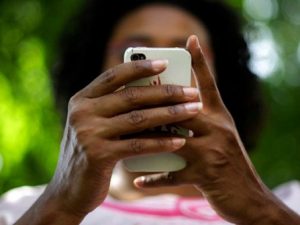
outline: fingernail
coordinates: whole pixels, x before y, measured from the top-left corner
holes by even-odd
[[[185,104],[185,108],[190,112],[198,112],[202,110],[203,104],[200,102],[194,102],[192,103],[187,103]]]
[[[167,67],[168,63],[168,60],[154,60],[151,62],[153,70],[156,72],[158,72],[162,70]]]
[[[199,40],[197,36],[195,36],[196,43],[199,48],[200,46]]]
[[[197,48],[198,46],[202,53],[202,49],[200,45],[198,37],[195,35],[193,35],[193,37],[195,40],[197,46]]]
[[[173,145],[175,148],[179,148],[183,146],[184,146],[184,145],[186,141],[186,139],[182,138],[173,138],[172,141]]]
[[[192,99],[196,98],[199,94],[199,90],[196,88],[189,87],[185,87],[184,89],[183,87],[183,92],[185,96]]]
[[[144,176],[141,177],[139,177],[134,180],[134,184],[139,187],[142,186],[143,182],[144,184],[145,178]]]

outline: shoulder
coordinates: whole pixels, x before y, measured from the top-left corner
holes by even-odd
[[[299,214],[300,214],[300,181],[294,180],[293,180],[286,183],[282,184],[273,190],[273,193],[279,198],[288,206],[292,209]]]
[[[45,188],[45,184],[40,186],[35,186],[33,187],[25,186],[13,189],[3,194],[0,199],[0,225],[5,224],[11,224],[23,214],[43,192]]]

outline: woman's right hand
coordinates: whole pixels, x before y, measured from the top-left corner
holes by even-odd
[[[182,121],[196,116],[199,111],[199,103],[195,103],[199,93],[197,89],[171,85],[120,88],[129,82],[144,77],[156,75],[165,69],[167,62],[163,60],[152,61],[144,60],[122,64],[108,70],[102,74],[86,87],[74,95],[69,102],[68,113],[63,140],[61,146],[61,152],[55,175],[43,194],[45,199],[55,203],[56,207],[67,213],[83,217],[102,203],[107,194],[113,169],[117,161],[124,158],[136,155],[177,150],[184,145],[185,139],[176,137],[160,138],[129,139],[119,140],[120,135],[124,135],[165,124]]]

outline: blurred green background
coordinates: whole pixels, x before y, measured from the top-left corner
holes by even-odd
[[[49,75],[57,54],[57,42],[67,20],[78,11],[84,0],[1,0],[0,5],[0,194],[11,188],[23,185],[35,185],[45,183],[49,181],[54,171],[58,154],[62,128],[58,114],[55,107],[49,80]],[[262,82],[268,105],[269,112],[265,129],[256,150],[252,153],[251,157],[259,173],[267,185],[272,188],[284,182],[294,179],[300,180],[300,75],[300,0],[226,0],[244,19],[244,33],[249,45],[252,55],[252,59],[249,65],[251,69],[259,75]]]

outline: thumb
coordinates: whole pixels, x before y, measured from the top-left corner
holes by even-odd
[[[154,187],[171,186],[177,186],[185,183],[184,180],[185,179],[179,179],[180,176],[179,175],[180,172],[167,172],[163,173],[155,174],[145,176],[137,177],[133,182],[136,187],[141,188],[150,188]]]

